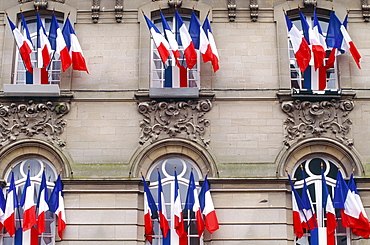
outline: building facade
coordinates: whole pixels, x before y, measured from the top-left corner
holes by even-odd
[[[365,209],[370,213],[370,155],[367,144],[370,134],[370,92],[368,79],[370,75],[370,43],[369,4],[367,0],[338,0],[334,1],[282,0],[196,0],[157,1],[141,0],[44,0],[40,1],[8,0],[0,2],[0,129],[0,173],[5,192],[9,185],[11,172],[15,173],[16,185],[20,194],[30,165],[33,183],[38,191],[42,171],[45,167],[50,191],[58,174],[62,176],[67,225],[62,240],[57,234],[54,224],[41,239],[46,244],[80,245],[88,243],[92,245],[144,244],[144,201],[142,175],[147,180],[154,195],[158,187],[157,172],[161,173],[166,205],[170,214],[173,197],[174,168],[177,170],[182,200],[184,204],[190,171],[194,173],[196,184],[199,188],[207,174],[220,228],[211,235],[207,230],[201,239],[197,239],[192,225],[187,226],[189,244],[233,245],[238,244],[309,244],[311,237],[308,233],[297,241],[293,229],[291,189],[287,174],[291,175],[299,191],[303,187],[302,165],[318,217],[323,217],[320,207],[320,165],[324,165],[329,191],[332,195],[338,170],[347,180],[353,172]],[[332,9],[342,22],[348,12],[347,30],[362,57],[359,70],[349,51],[338,55],[334,64],[324,71],[325,89],[319,89],[320,73],[310,64],[310,74],[299,71],[288,36],[284,12],[300,30],[299,9],[310,23],[315,9],[326,36]],[[208,15],[219,56],[219,70],[214,72],[210,62],[204,63],[200,54],[193,69],[176,70],[176,66],[164,66],[152,41],[144,14],[162,31],[160,11],[174,29],[176,10],[188,26],[193,10],[201,24]],[[25,17],[35,48],[37,37],[36,11],[48,32],[53,12],[61,28],[67,17],[70,19],[86,60],[88,72],[68,68],[64,73],[60,67],[60,58],[55,54],[49,68],[36,68],[36,52],[30,56],[35,68],[32,74],[26,71],[14,40],[7,16],[22,30],[21,13]],[[355,235],[339,224],[336,232],[337,244],[368,244],[369,240]],[[156,224],[154,242],[158,244],[162,238]],[[4,232],[2,239],[3,244],[12,244],[12,239]],[[185,76],[185,87],[178,77]],[[318,225],[325,227],[325,220]],[[51,215],[49,223],[54,221]]]

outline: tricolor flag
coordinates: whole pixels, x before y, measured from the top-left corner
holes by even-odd
[[[89,73],[87,68],[86,61],[81,48],[80,44],[68,17],[67,17],[63,27],[62,33],[71,57],[73,70],[85,71]]]
[[[170,51],[170,45],[166,39],[161,33],[158,29],[152,22],[145,14],[143,14],[147,24],[152,37],[155,45],[157,49],[162,61],[165,66],[167,65],[167,61],[170,54],[169,49]]]
[[[142,176],[144,187],[144,217],[145,235],[146,239],[151,243],[152,243],[153,237],[153,226],[152,219],[157,219],[158,217],[158,213],[156,205],[152,195],[148,186],[143,176]]]
[[[302,201],[304,208],[303,212],[304,211],[306,219],[306,226],[303,227],[307,229],[309,230],[313,230],[317,227],[317,223],[316,216],[315,212],[313,208],[312,202],[308,188],[305,177],[304,171],[302,168],[302,175],[304,183],[304,185],[302,191]]]
[[[368,218],[362,202],[358,192],[357,189],[354,179],[354,176],[352,172],[350,179],[348,183],[348,186],[350,190],[353,194],[357,203],[361,210],[361,212],[366,219],[368,220]],[[366,227],[363,228],[365,229],[359,229],[355,228],[352,230],[354,234],[365,238],[369,238],[370,233],[370,229],[366,229]]]
[[[184,51],[184,55],[186,60],[186,64],[188,69],[192,69],[197,63],[197,55],[194,44],[186,26],[182,19],[177,10],[175,10],[176,28],[176,33],[179,33],[179,37],[178,44],[183,46]]]
[[[36,223],[36,214],[34,198],[34,188],[32,184],[31,186],[30,175],[30,170],[28,170],[27,178],[25,183],[23,192],[21,197],[20,204],[23,208],[23,225],[22,227],[24,232],[31,229]]]
[[[179,50],[178,44],[177,42],[175,32],[174,34],[167,22],[161,10],[160,12],[161,17],[164,33],[164,35],[169,44],[170,48],[171,48],[173,57],[175,62],[171,65],[174,66],[175,64],[178,66],[180,66],[180,64],[178,60],[180,57],[181,56]]]
[[[293,226],[294,232],[297,238],[301,238],[302,237],[304,233],[303,229],[305,222],[306,219],[303,210],[304,209],[302,201],[299,195],[296,190],[289,174],[288,175],[288,176],[292,191],[292,201],[293,221]]]
[[[174,197],[173,210],[174,218],[173,216],[174,224],[174,228],[180,240],[183,236],[185,232],[183,215],[181,205],[180,193],[176,169],[174,172],[174,178],[175,176],[174,182],[175,180]]]
[[[163,237],[166,238],[169,230],[170,229],[169,226],[167,218],[167,214],[166,209],[164,196],[162,188],[161,180],[161,176],[159,170],[158,172],[158,207],[159,217],[160,229],[161,227]]]
[[[51,60],[50,55],[52,52],[50,43],[46,34],[46,32],[39,13],[37,12],[36,11],[37,19],[37,68],[47,68]]]
[[[337,224],[336,219],[335,210],[332,201],[331,197],[330,197],[327,185],[325,176],[324,171],[325,170],[321,169],[322,183],[322,209],[325,210],[326,216],[326,225],[327,241],[327,245],[335,245],[335,232]]]
[[[5,207],[6,201],[4,195],[3,190],[0,186],[0,230],[2,230],[4,223],[5,211]]]
[[[340,209],[342,220],[342,226],[352,228],[355,232],[360,230],[369,231],[369,222],[358,203],[354,195],[345,182],[340,171],[338,171],[335,190],[334,199],[334,208]],[[367,236],[366,233],[362,235]]]
[[[194,12],[193,10],[192,12],[190,21],[189,32],[191,37],[194,44],[195,49],[199,50],[202,55],[203,59],[204,64],[205,63],[212,60],[213,56],[211,49],[209,49],[210,44],[207,36],[199,21]]]
[[[199,195],[199,200],[200,206],[202,213],[204,216],[205,223],[205,227],[211,234],[215,231],[219,229],[219,225],[217,216],[214,207],[213,202],[210,191],[208,181],[207,179],[208,175],[206,175],[201,189]]]
[[[63,232],[66,227],[66,219],[64,205],[64,200],[62,190],[62,184],[60,175],[59,174],[54,187],[54,188],[50,196],[49,203],[48,202],[49,208],[49,210],[57,215],[58,219],[58,234],[61,239],[63,238]]]
[[[8,19],[9,24],[12,30],[13,35],[20,54],[24,64],[27,71],[31,73],[33,72],[33,69],[31,61],[31,55],[33,47],[32,44],[31,39],[28,39],[29,33],[28,28],[25,21],[24,20],[23,22],[24,18],[22,13],[22,23],[24,32],[27,36],[22,35],[22,33],[16,27],[10,19],[11,18],[7,17]],[[28,32],[28,37],[27,35]]]
[[[190,175],[189,184],[187,192],[186,200],[184,210],[189,210],[189,211],[194,213],[196,221],[198,233],[198,237],[201,237],[204,231],[204,222],[200,208],[199,200],[194,178],[193,172],[191,172]]]
[[[37,208],[37,226],[38,234],[43,234],[41,233],[45,232],[45,217],[46,213],[49,209],[48,204],[48,192],[46,182],[45,170],[42,175],[42,177],[40,189],[38,197]]]
[[[63,73],[67,68],[69,68],[72,62],[71,59],[68,49],[57,20],[54,13],[53,13],[50,27],[49,36],[49,40],[51,45],[51,49],[55,51],[55,53],[59,55],[61,62],[62,69]]]
[[[293,49],[297,62],[297,63],[300,68],[301,72],[304,72],[308,66],[311,59],[311,51],[309,46],[306,40],[301,34],[297,28],[291,21],[285,13],[285,17],[288,31],[288,36],[290,39]]]
[[[203,23],[203,25],[202,27],[208,39],[209,43],[206,53],[209,54],[210,51],[212,54],[213,55],[209,55],[203,56],[203,60],[204,62],[208,62],[209,60],[206,58],[211,57],[211,60],[214,72],[216,72],[219,68],[219,57],[216,45],[214,38],[213,33],[211,29],[210,23],[208,19],[208,15],[207,15]]]
[[[18,201],[15,184],[14,177],[14,172],[12,172],[11,177],[10,185],[8,191],[6,201],[5,211],[4,218],[4,226],[8,233],[11,237],[15,234],[15,211],[18,207]]]

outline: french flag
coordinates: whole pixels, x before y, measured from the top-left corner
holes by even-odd
[[[361,212],[366,219],[368,220],[364,207],[358,192],[357,189],[354,179],[354,176],[352,172],[350,179],[348,183],[348,186],[350,190],[353,194],[357,203],[361,210]],[[364,226],[364,229],[359,229],[355,228],[352,230],[354,234],[365,238],[369,238],[370,234],[370,229],[366,229]]]
[[[62,33],[72,61],[72,66],[73,70],[85,71],[89,73],[87,68],[86,61],[81,48],[80,44],[73,28],[70,22],[69,17],[67,17],[63,27]]]
[[[211,52],[210,45],[208,38],[206,34],[194,12],[193,10],[192,12],[190,21],[189,32],[191,37],[194,44],[195,49],[198,49],[202,55],[203,59],[203,62],[206,63],[207,61],[211,61],[213,57],[213,53]]]
[[[309,65],[309,63],[311,59],[311,51],[307,41],[306,40],[301,34],[297,28],[291,21],[285,13],[285,18],[287,26],[288,32],[288,36],[290,39],[293,49],[297,62],[297,63],[300,68],[301,72],[304,72]]]
[[[327,185],[325,176],[324,171],[325,170],[321,169],[322,183],[322,199],[323,197],[322,205],[322,209],[325,210],[326,216],[326,225],[327,241],[327,245],[335,245],[335,232],[337,224],[336,219],[335,210],[332,201],[331,197],[330,197]]]
[[[168,234],[169,228],[170,230],[167,218],[167,214],[166,209],[164,195],[161,182],[161,176],[159,170],[158,172],[158,203],[159,219],[160,227],[162,231],[163,237],[166,238]]]
[[[195,214],[196,224],[197,224],[198,236],[201,237],[204,231],[204,222],[200,208],[200,207],[197,190],[195,184],[193,172],[190,173],[189,185],[188,187],[186,200],[184,210],[189,210]]]
[[[306,223],[304,227],[304,228],[309,230],[313,230],[317,227],[317,223],[315,211],[314,211],[311,199],[308,188],[305,178],[304,170],[302,168],[302,173],[304,184],[302,191],[302,202],[304,207],[304,211],[306,219]]]
[[[162,61],[165,66],[167,63],[168,58],[170,55],[170,51],[169,53],[170,47],[170,46],[168,42],[158,29],[146,15],[144,14],[145,19],[154,42],[156,46]]]
[[[0,186],[0,229],[1,231],[4,225],[5,208],[6,201],[3,193],[3,190]]]
[[[354,232],[361,230],[365,231],[370,231],[369,222],[367,218],[366,219],[366,214],[363,213],[361,207],[359,206],[355,196],[349,188],[346,183],[340,171],[338,171],[337,176],[335,191],[334,198],[334,208],[340,209],[342,220],[342,226],[352,228]],[[367,238],[368,232],[364,234],[360,233]]]
[[[51,60],[50,55],[52,52],[51,46],[49,41],[43,24],[39,13],[38,12],[36,13],[37,17],[37,68],[47,68]]]
[[[174,172],[175,179],[173,180],[175,181],[174,196],[173,210],[174,228],[181,242],[182,238],[186,233],[185,232],[184,222],[182,210],[181,205],[180,193],[176,169]]]
[[[28,170],[27,178],[21,198],[20,205],[22,206],[24,211],[23,216],[23,232],[24,232],[31,229],[36,223],[36,214],[34,198],[34,188],[31,184],[30,177],[30,170]]]
[[[48,204],[48,192],[46,183],[46,179],[45,172],[43,172],[42,177],[39,194],[38,196],[37,209],[38,216],[37,219],[37,226],[38,234],[41,234],[45,232],[45,217],[46,213],[49,209]]]
[[[201,189],[199,195],[199,200],[200,206],[202,213],[204,216],[205,223],[205,227],[211,234],[215,231],[219,229],[219,225],[217,216],[214,207],[213,202],[210,191],[208,181],[207,179],[208,175],[206,175]]]
[[[208,15],[207,15],[203,23],[203,25],[202,27],[208,39],[209,44],[207,48],[206,54],[208,55],[202,57],[204,62],[208,62],[209,61],[207,58],[211,57],[211,60],[210,60],[212,64],[214,72],[216,72],[219,68],[219,56],[216,45],[212,30],[210,24],[208,17]],[[212,53],[212,55],[210,54],[208,53]]]
[[[11,237],[15,234],[15,211],[18,207],[18,201],[15,184],[14,179],[14,172],[12,172],[11,177],[10,186],[8,190],[6,201],[5,211],[4,218],[4,226],[8,233]]]
[[[11,18],[7,17],[8,19],[9,24],[12,30],[13,35],[20,54],[22,58],[24,64],[27,71],[31,73],[33,72],[33,69],[31,61],[31,55],[33,47],[32,44],[31,39],[28,39],[29,34],[28,28],[24,19],[23,14],[22,15],[22,21],[24,33],[27,35],[27,31],[28,32],[28,36],[25,37],[16,27],[10,19]]]
[[[51,46],[52,50],[54,50],[56,54],[58,54],[60,58],[63,72],[70,67],[71,63],[72,63],[70,55],[60,28],[54,13],[53,12],[50,28],[49,35],[49,39]]]
[[[292,191],[292,201],[293,221],[293,227],[295,234],[297,238],[301,238],[304,234],[303,227],[306,219],[303,210],[304,209],[302,201],[299,195],[296,190],[289,174],[288,175],[288,176]]]
[[[58,234],[61,239],[63,238],[63,232],[66,227],[66,220],[64,204],[64,200],[62,190],[62,184],[60,175],[59,174],[52,192],[48,203],[49,207],[49,210],[57,215],[58,219]]]
[[[179,37],[178,44],[183,46],[185,59],[186,59],[186,64],[188,69],[192,69],[197,63],[197,55],[194,44],[187,28],[177,10],[175,10],[176,28],[176,32],[179,33]]]
[[[145,235],[146,239],[151,243],[152,243],[153,237],[153,226],[152,219],[157,219],[158,217],[158,213],[156,205],[152,195],[146,182],[143,176],[142,176],[144,187],[144,217]]]
[[[166,20],[161,10],[160,12],[161,18],[164,31],[164,35],[169,44],[170,47],[172,51],[173,57],[175,61],[172,65],[173,67],[176,63],[177,66],[180,66],[180,64],[178,60],[179,59],[181,55],[180,54],[178,44],[176,39],[176,35],[173,33]]]

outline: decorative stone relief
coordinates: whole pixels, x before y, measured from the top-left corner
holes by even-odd
[[[332,138],[348,146],[353,146],[353,140],[346,137],[349,132],[352,124],[352,121],[347,117],[354,107],[353,101],[349,100],[334,100],[328,101],[313,102],[307,101],[301,101],[299,100],[283,102],[282,105],[282,109],[288,116],[284,123],[285,127],[285,137],[284,144],[288,147],[297,142],[305,138],[322,137]]]
[[[65,147],[65,142],[59,138],[66,125],[66,121],[62,117],[69,112],[70,108],[69,103],[62,102],[56,103],[51,102],[35,104],[31,99],[28,104],[23,104],[11,103],[10,105],[0,104],[0,148],[16,140],[28,138],[34,138],[46,140],[61,147]]]
[[[115,11],[115,15],[116,21],[117,23],[121,23],[122,22],[123,14],[123,0],[116,0]]]
[[[236,5],[235,0],[228,0],[228,6],[227,4],[228,10],[228,14],[229,20],[230,22],[234,22],[236,17]]]
[[[250,0],[250,16],[253,22],[256,22],[258,17],[258,8],[259,8],[258,4],[258,0]]]
[[[98,23],[100,11],[100,0],[93,0],[92,7],[92,19],[93,23]]]
[[[206,113],[210,111],[212,107],[211,101],[207,100],[194,101],[190,100],[186,102],[182,101],[158,102],[154,100],[150,102],[141,102],[138,106],[138,111],[145,117],[140,123],[141,131],[140,144],[143,144],[148,141],[153,142],[161,139],[172,138],[186,138],[204,145],[208,145],[210,141],[204,137],[207,128],[210,124],[210,121],[204,117]]]
[[[369,22],[370,18],[370,3],[369,5],[368,0],[361,0],[362,12],[363,17],[365,22]]]
[[[168,3],[169,7],[181,7],[182,3],[182,0],[168,0]]]

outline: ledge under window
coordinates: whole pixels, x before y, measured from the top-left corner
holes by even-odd
[[[32,97],[56,97],[60,96],[60,89],[58,84],[45,84],[41,85],[33,84],[4,84],[4,95],[7,96],[11,96]]]
[[[172,99],[179,98],[199,98],[199,88],[197,87],[187,87],[185,88],[150,88],[149,93],[149,97],[152,98],[174,98]]]

